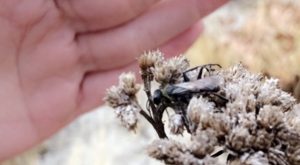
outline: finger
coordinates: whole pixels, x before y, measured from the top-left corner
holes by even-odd
[[[133,72],[137,73],[138,68],[137,63],[133,63],[129,65],[121,68],[120,68],[108,71],[91,73],[87,74],[84,78],[82,83],[81,92],[81,104],[80,109],[82,110],[80,113],[90,110],[98,106],[103,103],[103,99],[105,95],[106,89],[107,89],[113,85],[116,85],[118,82],[118,78],[121,73],[126,72]]]
[[[137,77],[139,77],[137,62],[136,59],[133,63],[128,66],[110,71],[93,73],[86,75],[82,85],[82,96],[83,101],[82,102],[83,107],[80,109],[89,110],[97,106],[102,103],[102,99],[104,96],[106,89],[113,85],[117,83],[119,75],[123,72],[131,71],[136,72]],[[179,36],[173,39],[161,48],[166,56],[178,55],[184,52],[189,47],[190,47],[193,42],[201,32],[203,28],[202,27],[202,23],[198,23],[192,28],[191,28]]]
[[[63,14],[65,16],[71,20],[71,23],[77,31],[81,32],[88,31],[101,30],[119,25],[132,19],[139,15],[154,4],[160,0],[112,0],[108,1],[102,0],[55,0],[57,6]]]
[[[192,45],[202,32],[203,30],[203,26],[202,22],[200,22],[198,23],[184,32],[178,36],[172,39],[162,46],[161,45],[160,49],[164,54],[166,56],[170,56],[179,55],[183,53],[189,48],[192,46]]]
[[[83,59],[91,69],[98,70],[103,70],[121,67],[130,63],[141,53],[146,50],[155,49],[186,30],[192,25],[211,11],[215,9],[227,0],[212,0],[208,2],[205,0],[188,0],[184,1],[180,0],[167,0],[162,2],[157,6],[148,12],[132,21],[132,22],[120,27],[105,32],[88,34],[78,36],[78,44],[80,48]]]

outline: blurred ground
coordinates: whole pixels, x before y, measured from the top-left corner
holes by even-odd
[[[193,65],[208,63],[219,63],[223,66],[227,66],[240,61],[249,67],[252,71],[262,71],[267,75],[271,75],[280,78],[281,86],[290,91],[300,98],[300,88],[299,77],[296,76],[300,74],[300,19],[299,0],[232,0],[230,4],[226,6],[205,20],[206,28],[204,33],[195,44],[187,53]],[[147,123],[141,123],[135,134],[129,132],[118,123],[111,109],[103,107],[85,115],[75,121],[43,144],[9,161],[2,163],[2,165],[118,165],[122,164],[131,165],[159,165],[161,163],[147,157],[144,150],[147,145],[156,136]]]

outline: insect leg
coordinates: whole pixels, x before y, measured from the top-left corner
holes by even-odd
[[[215,158],[225,153],[225,151],[226,150],[222,149],[216,152],[211,155],[210,156],[214,158]]]
[[[206,65],[199,65],[201,66],[197,66],[189,69],[183,72],[184,83],[185,82],[189,82],[190,80],[190,79],[187,75],[187,73],[197,69],[200,68],[201,68],[197,77],[198,80],[199,78],[199,74],[201,79],[202,73],[203,66],[204,67],[206,67]]]
[[[219,100],[215,100],[214,102],[219,104],[220,105],[225,106],[228,101],[228,99],[227,99],[223,96],[219,94],[215,93],[210,93],[210,94],[215,96],[219,98]]]
[[[216,70],[216,69],[212,67],[214,66],[218,66],[216,67],[220,68],[222,67],[218,64],[205,64],[207,65],[198,66],[201,67],[198,74],[197,79],[201,79],[203,76],[203,70],[205,69],[208,73],[212,72]]]
[[[184,121],[184,125],[188,133],[192,133],[191,132],[189,125],[190,125],[188,120],[186,116],[187,115],[182,115]]]
[[[186,73],[188,72],[184,72],[183,74],[184,82],[189,82],[190,80],[190,79],[187,75]]]
[[[199,70],[198,74],[197,79],[201,79],[203,77],[203,73],[204,69],[208,72],[215,71],[216,69],[217,68],[212,68],[215,66],[219,68],[220,68],[222,67],[218,64],[204,64],[206,65],[202,65],[194,67],[183,72],[184,83],[185,82],[189,82],[190,80],[190,79],[187,75],[187,73],[197,69],[199,69]]]
[[[197,78],[197,79],[201,79],[202,77],[204,67],[208,72],[209,72],[207,68],[206,69],[206,65],[204,65],[204,66],[200,68]]]

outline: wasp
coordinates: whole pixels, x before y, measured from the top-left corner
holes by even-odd
[[[164,104],[173,108],[177,106],[187,106],[190,100],[193,96],[204,95],[202,96],[213,95],[218,97],[225,102],[227,102],[227,99],[216,93],[220,90],[220,77],[218,76],[209,76],[203,77],[204,71],[207,71],[210,75],[210,72],[215,71],[214,67],[218,67],[220,68],[221,66],[217,64],[205,64],[207,65],[198,66],[194,68],[188,70],[183,73],[183,77],[184,81],[183,83],[173,84],[169,84],[164,87],[165,88],[155,90],[153,96],[153,102],[157,105]],[[198,68],[199,72],[196,80],[192,81],[191,80],[188,75],[188,73]]]
[[[221,82],[220,77],[215,75],[210,75],[211,71],[215,71],[215,67],[221,68],[221,66],[217,64],[205,64],[207,65],[198,66],[188,70],[183,73],[183,78],[184,82],[175,84],[169,84],[162,88],[158,89],[154,91],[152,100],[154,104],[158,107],[164,107],[163,110],[168,107],[171,107],[176,113],[181,115],[183,119],[185,127],[190,134],[192,127],[190,127],[190,123],[186,116],[186,110],[190,101],[192,97],[202,95],[202,96],[211,98],[217,105],[222,105],[222,106],[226,104],[228,100],[220,95],[216,93],[220,91],[220,86]],[[187,74],[192,71],[199,69],[198,75],[196,80],[191,80]],[[204,77],[205,70],[209,75]],[[162,113],[159,114],[162,115]]]

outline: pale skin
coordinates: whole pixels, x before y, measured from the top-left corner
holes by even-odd
[[[127,70],[134,70],[136,57],[145,50],[155,49],[159,48],[168,55],[174,55],[184,52],[195,40],[202,29],[199,20],[226,2],[223,0],[94,0],[0,0],[0,136],[0,160],[4,160],[26,150],[52,135],[81,114],[101,105],[106,88],[116,83],[118,74]]]

